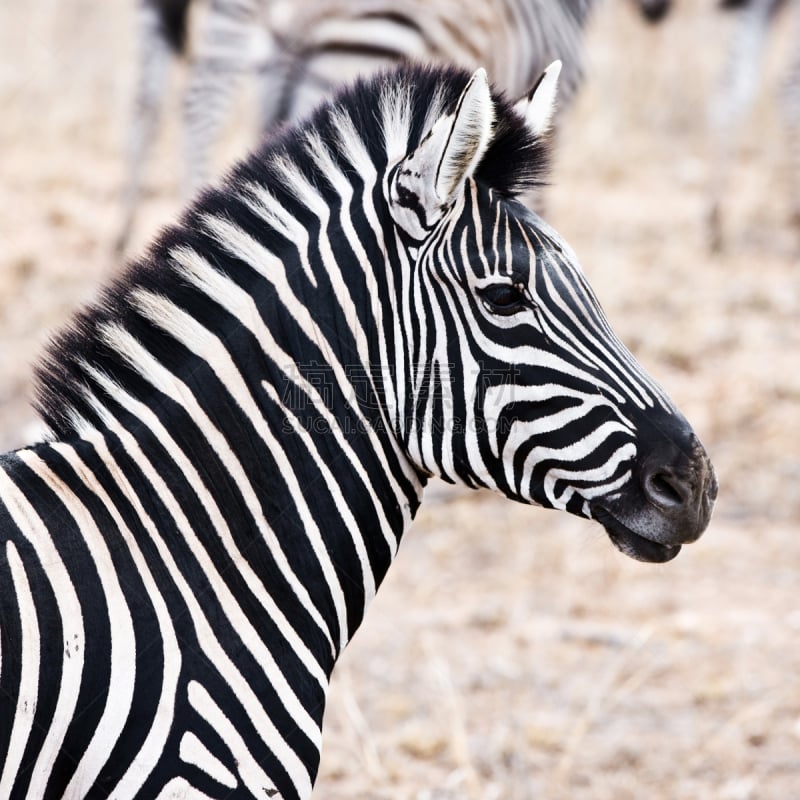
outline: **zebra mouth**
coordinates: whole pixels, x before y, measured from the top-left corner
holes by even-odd
[[[639,561],[655,563],[663,563],[671,560],[677,556],[681,549],[681,545],[667,545],[651,540],[636,533],[623,524],[606,509],[595,506],[592,510],[592,517],[603,526],[613,544],[624,554]]]

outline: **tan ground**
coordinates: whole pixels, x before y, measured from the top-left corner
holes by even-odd
[[[636,564],[615,552],[596,525],[484,495],[442,492],[423,510],[372,610],[335,676],[318,798],[613,800],[789,800],[800,796],[800,268],[796,239],[789,227],[783,145],[774,95],[780,61],[791,44],[785,30],[768,62],[763,97],[737,133],[742,145],[728,195],[729,248],[723,256],[709,257],[702,228],[709,147],[702,133],[707,93],[718,68],[728,23],[711,11],[712,0],[685,0],[661,29],[644,29],[624,0],[606,0],[591,31],[588,85],[565,121],[549,204],[550,218],[571,241],[618,331],[691,419],[715,460],[722,486],[717,512],[706,537],[665,567]],[[27,437],[30,366],[47,334],[115,268],[109,249],[118,219],[121,150],[131,91],[133,42],[128,4],[83,0],[0,2],[0,445],[15,446]],[[162,140],[149,178],[147,211],[137,234],[138,246],[174,211],[179,162],[174,124]]]

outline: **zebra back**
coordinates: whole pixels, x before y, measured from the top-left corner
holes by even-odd
[[[491,3],[450,0],[408,0],[400,10],[382,0],[319,0],[303,4],[269,3],[266,10],[266,25],[274,34],[281,56],[265,68],[263,92],[267,105],[262,116],[265,129],[283,119],[303,116],[336,86],[381,67],[404,60],[455,64],[470,69],[484,66],[500,88],[515,97],[526,91],[549,63],[559,58],[564,65],[561,78],[561,103],[568,103],[582,78],[582,38],[584,25],[592,4],[589,0],[570,0],[546,4],[537,0],[497,0]],[[272,108],[268,101],[281,98]]]

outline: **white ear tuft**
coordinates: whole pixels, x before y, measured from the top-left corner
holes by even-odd
[[[492,99],[486,72],[483,68],[479,68],[472,75],[459,100],[450,125],[446,119],[440,120],[436,127],[442,126],[449,129],[436,173],[435,184],[436,195],[441,201],[447,202],[464,181],[472,174],[482,158],[491,139],[494,116],[494,104]]]
[[[515,110],[525,118],[530,129],[537,135],[543,135],[549,129],[555,106],[558,79],[563,64],[560,60],[556,60],[547,67],[529,93],[515,104]]]
[[[453,113],[441,116],[432,126],[417,148],[400,162],[390,189],[392,212],[397,223],[418,240],[423,238],[432,228],[461,193],[467,179],[471,177],[485,154],[492,140],[495,109],[485,70],[479,68],[471,77],[461,94]]]

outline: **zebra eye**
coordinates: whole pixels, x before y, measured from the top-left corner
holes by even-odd
[[[479,291],[480,296],[487,310],[496,315],[509,316],[517,313],[528,306],[527,299],[518,286],[505,283],[488,285]]]

